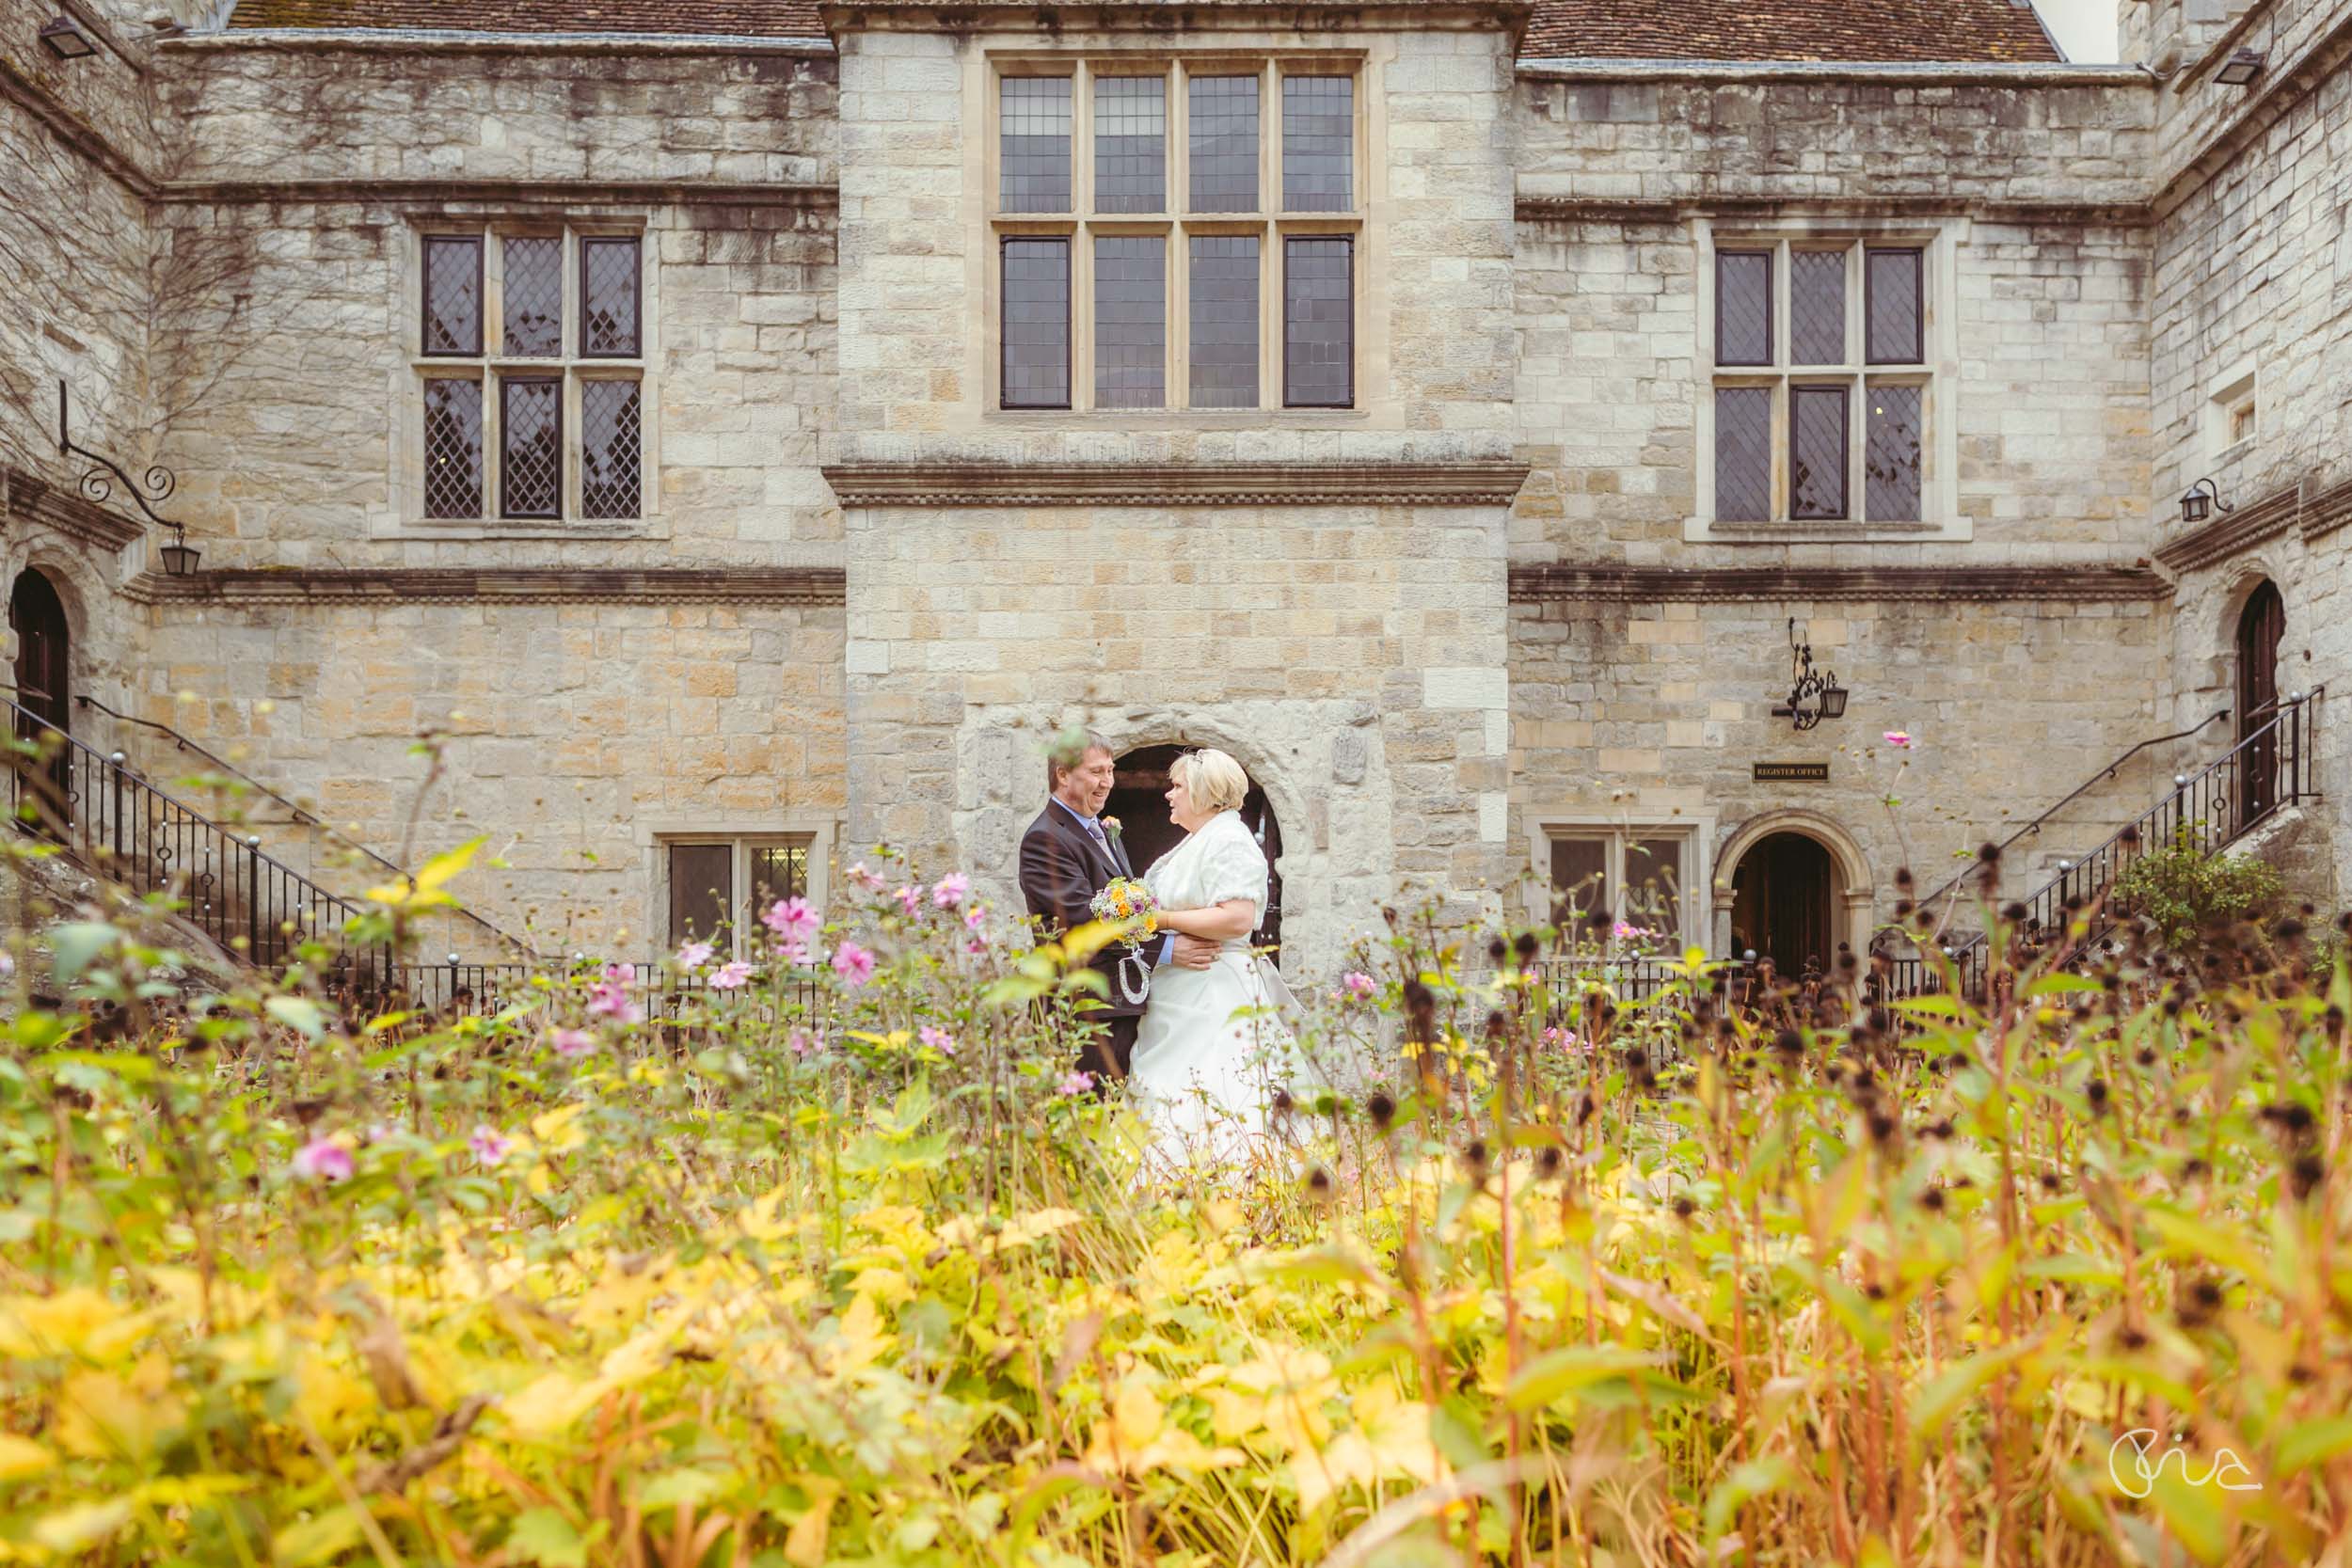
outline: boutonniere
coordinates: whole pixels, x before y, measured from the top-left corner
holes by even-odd
[[[1121,834],[1121,825],[1118,817],[1104,815],[1098,819],[1107,834],[1115,840]]]

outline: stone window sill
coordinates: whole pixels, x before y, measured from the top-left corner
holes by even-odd
[[[1021,429],[1201,430],[1244,430],[1288,426],[1346,426],[1369,422],[1371,413],[1363,408],[1301,408],[1215,410],[1190,409],[986,410],[983,415],[983,423]]]
[[[612,522],[540,520],[519,521],[443,520],[412,518],[399,522],[377,537],[451,541],[555,540],[599,542],[668,539],[667,523],[659,517]]]
[[[1805,522],[1727,522],[1703,517],[1686,517],[1682,531],[1685,543],[1781,545],[1837,543],[1963,543],[1973,539],[1973,520],[1962,516],[1946,521],[1857,523],[1834,521]]]

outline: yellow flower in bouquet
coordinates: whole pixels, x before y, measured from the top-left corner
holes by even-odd
[[[1091,902],[1092,912],[1098,920],[1126,924],[1139,919],[1144,923],[1141,932],[1130,933],[1127,939],[1131,943],[1138,938],[1155,933],[1158,927],[1156,900],[1149,888],[1140,880],[1129,878],[1115,878],[1096,894]]]

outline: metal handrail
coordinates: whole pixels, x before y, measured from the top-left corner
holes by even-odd
[[[2319,796],[2310,784],[2305,744],[2306,714],[2326,690],[2324,683],[2300,697],[2276,702],[2258,711],[2272,716],[2196,774],[2177,776],[2170,793],[2093,849],[2065,866],[2025,900],[2026,929],[2045,931],[2064,929],[2058,917],[2069,897],[2104,897],[2123,867],[2126,844],[2143,846],[2168,843],[2193,832],[2202,852],[2217,854],[2283,806]],[[2288,754],[2272,758],[2272,797],[2251,813],[2235,788],[2244,755],[2266,745],[2277,747],[2283,724]],[[1980,970],[1990,933],[1981,929],[1947,951],[1964,973],[1973,964]],[[2228,813],[2221,828],[2213,827],[2215,806]],[[2095,940],[2114,924],[2108,920],[2089,940]]]
[[[2217,721],[2230,717],[2226,707],[2187,730],[2143,740],[2134,745],[2056,803],[1995,846],[1996,851],[2005,851],[2028,834],[2036,834],[2044,824],[2059,811],[2099,784],[2115,778],[2122,766],[2145,749],[2193,736]],[[1964,869],[1918,900],[1917,907],[1924,909],[1954,891],[1973,873]]]
[[[291,813],[296,824],[316,829],[335,843],[366,859],[414,887],[414,874],[372,847],[350,837],[262,781],[166,723],[121,713],[90,695],[76,693],[74,701],[121,721],[150,729],[172,739],[177,749],[191,752],[275,801]],[[453,911],[460,918],[512,949],[535,958],[535,948],[471,911],[459,907]]]

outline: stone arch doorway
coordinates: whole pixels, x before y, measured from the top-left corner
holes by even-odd
[[[1827,972],[1835,962],[1839,937],[1839,878],[1835,858],[1824,844],[1805,832],[1785,830],[1765,834],[1741,854],[1732,877],[1731,945],[1734,957],[1751,949],[1772,961],[1778,974],[1794,979],[1812,967]]]
[[[2253,589],[2239,612],[2235,633],[2236,667],[2235,722],[2238,740],[2244,748],[2239,760],[2238,800],[2241,831],[2270,812],[2278,802],[2279,747],[2276,729],[2260,733],[2272,721],[2279,697],[2279,652],[2285,629],[2283,600],[2275,583],[2266,578]]]
[[[1137,876],[1184,836],[1170,819],[1164,796],[1169,784],[1168,768],[1188,747],[1170,744],[1138,748],[1117,758],[1114,786],[1103,813],[1120,819],[1123,845]],[[1280,828],[1264,788],[1254,777],[1239,814],[1266,855],[1270,879],[1267,904],[1252,943],[1271,949],[1279,963],[1283,884],[1277,865],[1281,850]]]
[[[24,711],[13,720],[18,739],[40,743],[41,722],[63,734],[71,734],[71,629],[65,606],[55,583],[39,568],[27,567],[17,576],[9,599],[8,622],[17,648],[12,678],[17,705]],[[52,741],[50,761],[33,779],[43,822],[57,828],[70,821],[67,806],[70,762],[65,748]]]

